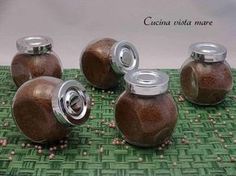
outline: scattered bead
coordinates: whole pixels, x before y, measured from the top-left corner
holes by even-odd
[[[3,125],[4,127],[8,127],[9,125],[8,121],[7,123],[6,121]]]
[[[38,149],[37,153],[38,151],[38,154],[40,154],[42,153],[42,149]]]
[[[7,141],[8,140],[4,139],[2,145],[4,147],[8,146],[7,145]]]
[[[55,156],[55,154],[51,153],[49,156],[49,158],[50,160],[54,158]]]
[[[99,152],[102,153],[104,152],[104,148],[102,147],[100,147]]]
[[[217,161],[221,161],[221,157],[217,157]]]
[[[235,162],[236,161],[235,157],[230,157],[230,161],[233,162]]]
[[[15,155],[15,151],[11,151],[11,155]]]
[[[144,160],[142,159],[144,158],[140,157],[138,158],[139,162],[142,162]]]

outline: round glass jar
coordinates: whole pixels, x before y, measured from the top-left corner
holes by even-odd
[[[193,103],[201,105],[214,105],[220,103],[225,97],[228,92],[232,89],[233,81],[231,70],[229,64],[225,61],[227,51],[225,47],[219,44],[204,42],[196,43],[191,45],[189,49],[191,56],[185,62],[182,66],[180,75],[180,79],[182,91],[186,99]]]
[[[124,41],[117,41],[113,39],[109,38],[105,38],[103,39],[91,42],[83,51],[80,59],[80,68],[85,77],[90,84],[98,88],[104,89],[108,89],[117,86],[119,80],[126,72],[137,68],[139,64],[139,58],[138,53],[135,47],[131,43]]]
[[[168,85],[169,79],[168,75],[163,72],[155,70],[145,69],[139,69],[127,73],[124,78],[126,82],[126,90],[121,94],[116,103],[115,112],[115,116],[116,124],[121,133],[126,141],[131,144],[143,147],[149,147],[156,146],[160,145],[169,140],[174,129],[177,121],[177,109],[174,101],[172,97],[168,92]]]
[[[88,119],[90,112],[90,99],[85,90],[83,86],[78,82],[74,80],[69,80],[64,82],[60,79],[46,76],[42,76],[28,81],[21,86],[17,91],[14,97],[12,107],[13,117],[18,127],[23,134],[32,141],[38,143],[51,142],[59,140],[64,138],[70,131],[72,126],[79,125],[83,123]]]
[[[61,63],[59,58],[52,50],[52,39],[48,37],[42,36],[27,36],[29,37],[24,37],[19,39],[16,41],[16,45],[18,50],[18,52],[14,57],[11,64],[11,73],[13,80],[15,83],[17,87],[19,87],[25,82],[33,78],[41,76],[50,76],[58,78],[61,78],[62,74],[62,70]]]

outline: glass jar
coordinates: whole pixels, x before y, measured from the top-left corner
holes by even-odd
[[[131,144],[143,147],[147,147],[156,146],[160,145],[169,140],[174,129],[177,121],[177,109],[174,101],[172,97],[168,92],[168,85],[169,79],[168,75],[163,72],[155,70],[143,69],[138,69],[127,73],[124,78],[126,82],[126,90],[121,94],[116,103],[115,112],[115,116],[116,124],[121,133],[126,141]]]
[[[85,90],[83,86],[78,82],[74,80],[69,80],[64,82],[60,79],[46,76],[42,76],[28,81],[21,86],[17,91],[14,97],[13,102],[13,116],[17,126],[24,135],[32,141],[37,143],[50,142],[56,141],[64,138],[70,131],[72,126],[79,125],[83,123],[88,119],[90,112],[90,99]]]
[[[91,42],[83,51],[80,60],[80,68],[85,77],[90,84],[98,88],[104,89],[108,89],[117,86],[119,80],[126,72],[137,68],[139,64],[139,58],[138,53],[135,47],[131,43],[124,41],[117,41],[113,39],[109,38],[103,38],[103,39]]]
[[[191,45],[189,49],[191,54],[190,58],[186,60],[181,69],[180,78],[181,86],[183,94],[188,101],[201,105],[213,105],[219,103],[223,100],[228,92],[232,89],[233,81],[231,70],[229,64],[225,61],[227,51],[225,47],[221,45],[213,43],[202,42],[200,43],[196,43]]]
[[[50,76],[58,78],[61,78],[62,74],[62,69],[59,57],[52,51],[52,39],[48,37],[42,36],[27,36],[29,37],[24,37],[17,40],[16,44],[18,51],[18,52],[14,57],[11,64],[11,73],[13,80],[15,83],[17,87],[19,87],[25,82],[33,78],[41,76]]]

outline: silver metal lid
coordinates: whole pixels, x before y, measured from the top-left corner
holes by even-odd
[[[19,52],[31,54],[41,54],[45,53],[49,51],[51,51],[52,47],[52,43],[53,43],[51,38],[44,36],[26,36],[28,37],[23,37],[17,40],[16,42],[16,46]]]
[[[130,93],[141,95],[156,95],[160,94],[165,93],[168,89],[169,76],[165,73],[157,70],[151,69],[138,69],[129,72],[125,74],[124,78],[126,82],[127,88],[132,92]]]
[[[223,46],[219,44],[208,42],[198,42],[200,43],[195,43],[191,45],[190,44],[189,51],[191,53],[191,57],[196,60],[201,60],[201,61],[210,63],[211,62],[220,62],[225,60],[227,53],[227,49]]]
[[[58,86],[57,87],[53,94],[52,99],[52,105],[53,111],[58,121],[65,125],[70,126],[72,126],[80,124],[87,120],[88,116],[90,112],[90,99],[86,92],[85,88],[77,81],[73,80],[68,80]]]
[[[127,72],[138,68],[139,64],[139,56],[137,51],[134,45],[126,41],[119,41],[114,44],[111,49],[112,67],[115,72],[119,74],[123,74],[127,73]]]

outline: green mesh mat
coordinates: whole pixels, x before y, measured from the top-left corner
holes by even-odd
[[[68,176],[73,175],[87,176],[98,175],[112,176],[119,175],[127,176],[156,175],[164,176],[187,175],[191,176],[198,175],[236,175],[236,88],[229,94],[224,102],[217,106],[213,107],[203,107],[195,106],[181,99],[180,95],[179,76],[177,70],[165,70],[170,76],[170,90],[177,104],[179,111],[179,119],[174,133],[172,139],[172,144],[167,147],[144,149],[135,147],[128,144],[114,144],[114,139],[117,138],[122,141],[120,134],[115,128],[111,128],[109,125],[114,119],[114,101],[123,90],[122,86],[113,91],[103,91],[95,89],[86,84],[85,80],[77,69],[68,69],[64,71],[64,79],[76,79],[82,82],[86,87],[94,103],[91,114],[91,118],[82,126],[75,127],[70,135],[67,148],[63,149],[57,150],[53,159],[48,159],[49,147],[43,146],[42,150],[43,154],[39,154],[35,148],[17,129],[12,118],[11,109],[12,99],[15,93],[16,89],[11,79],[9,68],[2,66],[0,70],[0,139],[7,139],[7,146],[0,146],[0,175],[62,175]],[[23,143],[32,145],[27,147],[22,147]],[[234,78],[236,78],[236,70],[233,70]],[[13,150],[15,154],[10,154]]]

